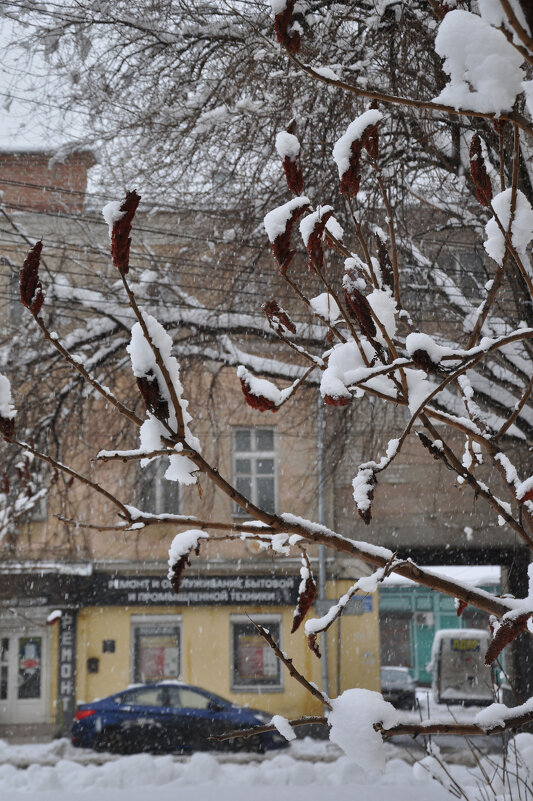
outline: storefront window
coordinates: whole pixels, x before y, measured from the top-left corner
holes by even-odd
[[[268,688],[275,689],[281,689],[281,677],[280,664],[272,650],[250,622],[236,620],[232,622],[232,689],[239,689]],[[280,642],[280,621],[270,618],[258,620],[268,630],[276,642]]]
[[[133,681],[138,682],[147,682],[178,678],[180,673],[180,630],[179,626],[161,621],[151,623],[145,623],[134,625],[133,635],[134,645],[134,658]]]

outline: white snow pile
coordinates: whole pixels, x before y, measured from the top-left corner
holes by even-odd
[[[272,9],[272,14],[274,17],[284,12],[287,6],[287,0],[270,0],[270,4]]]
[[[125,211],[121,211],[121,206],[123,201],[111,201],[103,207],[102,212],[104,218],[109,228],[109,235],[111,239],[114,224],[124,217]]]
[[[183,398],[183,387],[179,378],[179,364],[171,354],[172,348],[172,340],[158,321],[150,315],[143,313],[143,318],[153,345],[158,349],[169,376],[182,413],[184,424],[184,437],[187,444],[196,451],[201,451],[199,439],[191,434],[188,423],[193,419],[187,410],[188,401]],[[169,410],[168,426],[175,432],[177,428],[177,419],[163,375],[157,364],[152,347],[145,337],[139,322],[132,327],[130,346],[126,347],[131,359],[133,372],[136,377],[153,377],[157,380],[162,397],[168,402]],[[185,455],[172,454],[169,458],[170,463],[165,473],[165,479],[188,485],[196,483],[198,467]],[[144,452],[149,453],[164,448],[160,438],[168,433],[164,426],[152,413],[147,411],[147,418],[140,429],[140,447]],[[146,466],[150,460],[141,460],[141,467]]]
[[[517,189],[516,204],[511,231],[511,241],[519,256],[524,260],[526,268],[531,272],[529,260],[526,256],[526,249],[533,237],[533,210],[526,197],[521,191]],[[505,239],[494,217],[492,217],[485,226],[487,238],[484,243],[484,249],[501,267],[505,252]],[[495,196],[492,201],[492,207],[505,231],[508,230],[510,220],[512,189],[510,188]]]
[[[284,160],[287,156],[290,161],[295,161],[300,152],[300,143],[297,137],[293,134],[289,133],[286,131],[282,131],[276,135],[276,139],[275,143],[276,149],[281,159]]]
[[[315,225],[321,221],[327,212],[331,212],[334,208],[328,204],[324,206],[318,206],[316,211],[304,217],[301,221],[299,227],[300,232],[305,247],[308,246],[309,239],[314,231]]]
[[[172,570],[182,557],[187,555],[192,551],[196,550],[199,546],[200,540],[209,538],[208,533],[202,530],[198,530],[190,529],[177,534],[174,538],[169,549],[169,557],[168,561],[169,569],[169,581],[172,577]]]
[[[367,368],[357,345],[352,339],[345,343],[339,343],[332,348],[328,361],[328,365],[322,375],[320,390],[322,397],[328,396],[334,398],[351,398],[351,394],[347,388],[352,384],[364,380],[367,387],[395,397],[395,387],[392,381],[385,376],[372,377],[372,371]],[[375,354],[375,350],[367,340],[362,340],[361,346],[370,364]]]
[[[271,243],[275,241],[277,237],[281,235],[285,232],[286,226],[292,215],[293,211],[303,206],[310,205],[309,199],[305,196],[299,196],[292,199],[286,203],[270,211],[264,218],[264,227]]]
[[[361,394],[367,388],[377,391],[394,399],[396,395],[396,386],[386,375],[377,374],[379,369],[367,367],[364,362],[358,346],[352,339],[345,343],[340,343],[331,348],[327,367],[322,374],[320,389],[322,397],[328,396],[332,398],[352,398],[349,388],[358,383],[357,393]],[[404,368],[409,394],[409,410],[414,413],[435,388],[434,384],[427,380],[427,375],[423,370]],[[395,304],[386,291],[376,290],[368,298],[379,293],[379,302],[383,321],[388,332],[395,330]],[[375,356],[375,350],[367,340],[361,340],[361,346],[370,364]],[[390,300],[389,315],[385,314],[384,307]],[[399,362],[402,366],[405,362]]]
[[[331,216],[326,223],[326,230],[334,237],[340,242],[342,242],[344,234],[344,230],[338,222],[335,217]]]
[[[372,500],[372,495],[375,486],[374,475],[374,471],[370,468],[359,468],[359,471],[352,481],[353,497],[358,509],[361,513],[365,513],[370,509]]]
[[[516,487],[516,497],[520,502],[527,494],[533,490],[533,475],[522,482],[519,482]]]
[[[1,373],[0,376],[0,417],[7,419],[13,419],[16,415],[16,411],[14,407],[11,392],[11,385],[9,379]]]
[[[380,323],[385,329],[389,337],[394,337],[396,330],[396,322],[397,306],[390,290],[375,289],[367,296],[367,300]],[[385,345],[385,340],[378,328],[376,339]]]
[[[531,116],[533,116],[533,79],[528,81],[523,81],[522,85],[524,92],[526,106],[528,111]]]
[[[434,385],[427,380],[427,376],[425,372],[421,370],[405,369],[404,372],[408,388],[408,408],[412,414],[418,412],[422,405],[434,389]]]
[[[328,293],[323,293],[309,300],[312,309],[321,317],[331,323],[334,323],[340,316],[339,306],[333,297]]]
[[[251,394],[260,397],[266,398],[277,406],[279,406],[291,391],[291,387],[281,390],[272,382],[267,379],[259,378],[255,376],[243,365],[239,365],[237,369],[237,374],[238,378],[245,382]]]
[[[280,715],[274,715],[269,723],[274,726],[278,732],[289,741],[294,740],[296,737],[294,730],[287,719]]]
[[[485,21],[496,28],[503,27],[507,28],[512,35],[515,43],[520,44],[520,40],[510,25],[506,14],[499,0],[478,0],[478,4],[481,15]],[[516,17],[519,24],[526,32],[529,36],[531,33],[526,18],[518,0],[509,0],[513,12]]]
[[[407,352],[411,358],[417,350],[421,350],[427,353],[431,361],[435,365],[439,365],[444,355],[452,355],[452,348],[440,346],[430,335],[419,332],[415,332],[409,334],[406,338],[405,344]]]
[[[478,15],[462,10],[453,10],[446,14],[440,25],[435,42],[435,50],[444,60],[443,69],[450,77],[450,81],[433,102],[445,104],[457,109],[470,109],[478,112],[499,114],[511,110],[518,94],[522,93],[522,81],[525,76],[521,68],[523,59],[519,52],[507,41],[503,33],[492,26]]]
[[[353,688],[346,691],[331,701],[332,707],[328,720],[331,727],[330,740],[334,742],[358,765],[365,770],[385,770],[385,756],[381,734],[374,729],[374,724],[381,723],[387,729],[399,723],[398,711],[378,693],[367,689]]]
[[[375,109],[369,109],[351,122],[345,133],[335,144],[333,150],[333,157],[338,169],[339,179],[348,171],[350,164],[350,160],[352,153],[351,149],[353,142],[360,140],[364,132],[367,128],[376,124],[383,118],[383,113]]]
[[[190,757],[155,756],[144,753],[120,757],[72,748],[67,740],[56,740],[51,743],[19,746],[0,741],[0,798],[5,801],[93,801],[96,795],[99,801],[142,801],[157,797],[182,801],[256,801],[270,801],[274,798],[296,801],[321,801],[331,797],[338,801],[381,801],[392,796],[397,801],[450,801],[450,795],[425,773],[416,778],[410,765],[400,759],[390,759],[383,774],[368,776],[346,756],[338,754],[336,747],[328,742],[294,741],[283,753],[271,752],[264,756],[197,753]],[[531,735],[518,735],[533,739]]]
[[[331,68],[327,66],[314,66],[313,69],[314,72],[324,78],[331,80],[336,80],[336,81],[340,80],[339,74]]]

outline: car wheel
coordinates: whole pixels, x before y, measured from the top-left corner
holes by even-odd
[[[121,733],[115,728],[106,728],[101,731],[94,740],[93,747],[97,752],[107,752],[120,754],[125,752],[125,744]]]
[[[265,750],[263,742],[259,735],[255,735],[244,741],[244,745],[243,750],[250,752],[260,754],[264,754]]]

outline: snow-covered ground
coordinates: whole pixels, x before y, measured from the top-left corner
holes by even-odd
[[[453,796],[440,784],[431,778],[426,768],[410,764],[409,757],[397,758],[403,751],[391,745],[386,746],[388,759],[384,773],[365,773],[330,742],[306,740],[292,742],[288,750],[260,756],[241,754],[220,754],[198,753],[190,757],[139,755],[117,756],[73,748],[66,738],[42,744],[13,745],[0,740],[0,800],[5,801],[95,801],[149,801],[156,797],[181,801],[267,801],[321,801],[325,798],[333,798],[337,801],[427,801],[452,801]],[[478,798],[471,769],[452,765],[453,775],[464,789],[471,788],[470,800]],[[524,734],[521,749],[528,762],[523,769],[524,773],[533,772],[533,735]]]
[[[96,755],[92,752],[73,749],[66,740],[58,740],[48,744],[14,746],[0,741],[0,798],[4,801],[20,801],[31,798],[40,801],[112,801],[147,801],[155,795],[180,801],[250,801],[269,801],[287,799],[294,801],[321,801],[326,795],[340,801],[352,801],[356,797],[361,801],[381,801],[393,794],[396,801],[449,801],[450,795],[429,777],[416,778],[413,769],[405,760],[390,759],[384,773],[366,775],[336,748],[327,742],[299,741],[284,752],[265,756],[196,754],[191,757],[155,756],[144,754],[120,757]]]
[[[475,760],[463,738],[438,737],[433,740],[433,752],[439,760],[440,747],[449,777],[435,758],[425,754],[424,743],[403,737],[384,744],[386,763],[384,772],[362,770],[332,742],[307,739],[292,741],[287,750],[260,755],[241,753],[198,753],[192,756],[157,756],[145,754],[120,756],[73,748],[68,739],[20,745],[0,741],[0,801],[90,801],[136,801],[150,801],[154,795],[177,801],[276,801],[321,801],[325,798],[346,801],[451,801],[455,796],[440,783],[431,778],[430,771],[441,776],[444,785],[453,786],[454,780],[466,792],[468,801],[479,801],[483,798],[478,787],[479,770],[475,768]],[[404,720],[418,720],[420,716],[449,721],[470,719],[478,710],[474,708],[450,707],[435,704],[430,692],[419,690],[417,694],[421,711],[401,712]],[[517,736],[519,772],[526,781],[533,775],[533,735],[521,734]],[[476,738],[475,743],[494,775],[494,762],[502,741],[497,737]],[[523,792],[523,800],[532,798]]]

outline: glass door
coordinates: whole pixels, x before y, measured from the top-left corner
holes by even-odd
[[[44,677],[45,669],[45,651],[46,645],[45,632],[37,631],[18,633],[0,631],[0,724],[16,724],[45,722],[46,718]]]

